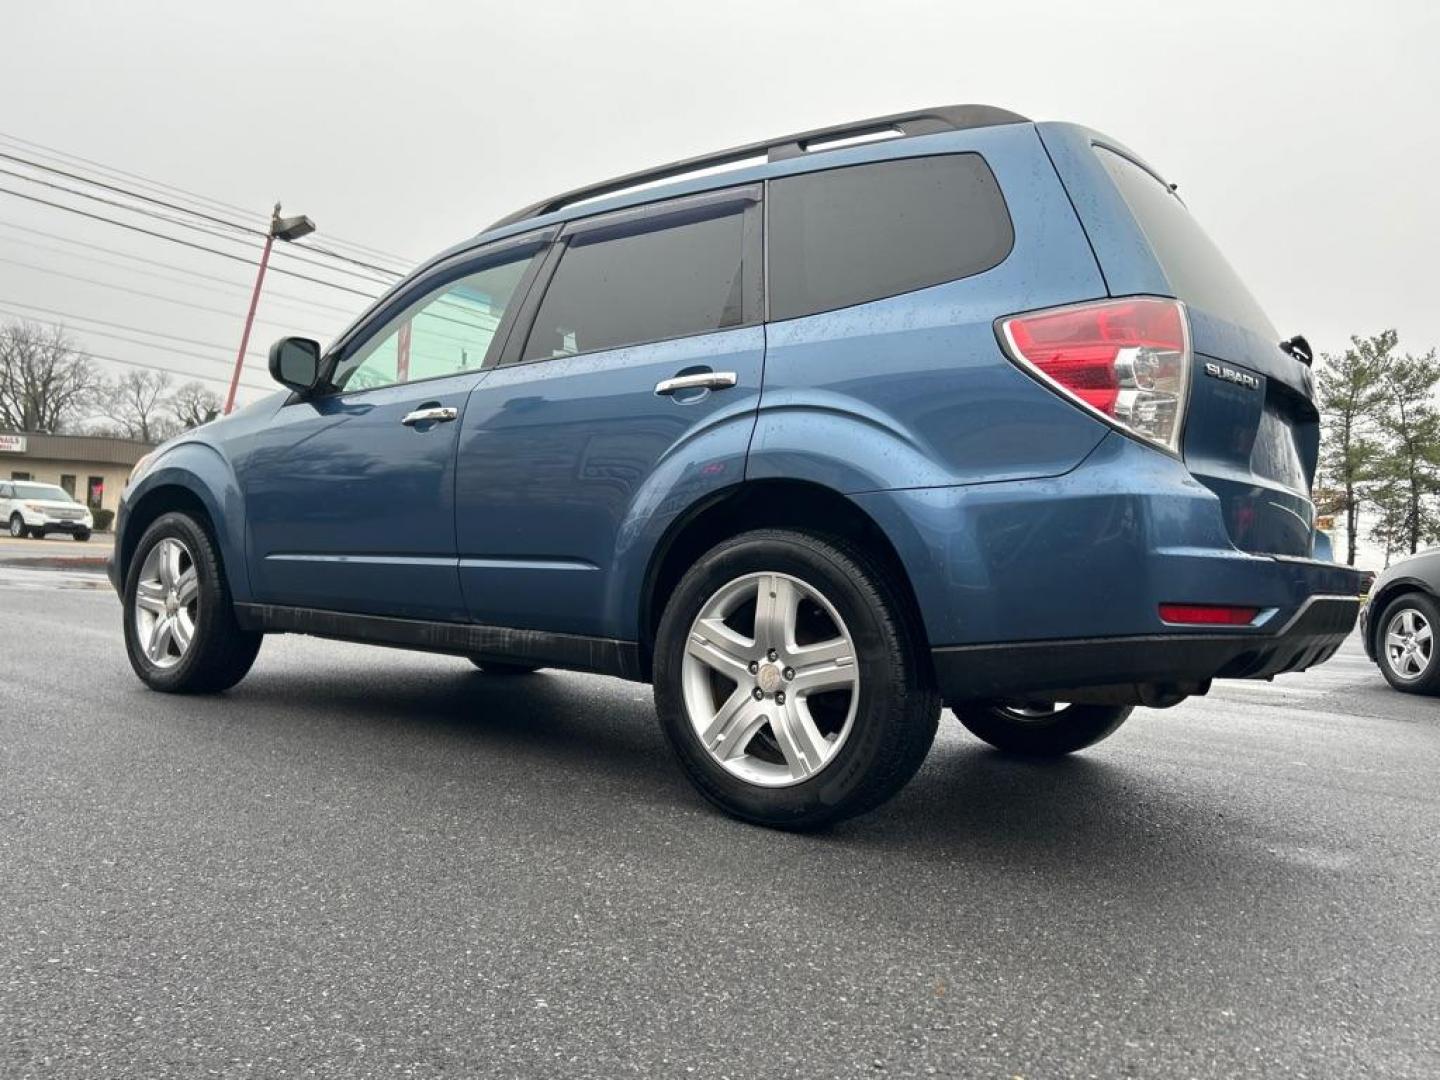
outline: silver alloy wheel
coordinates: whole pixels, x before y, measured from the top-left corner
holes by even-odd
[[[141,567],[135,593],[133,617],[137,640],[148,661],[159,668],[169,668],[180,662],[192,643],[199,610],[199,586],[196,566],[190,551],[178,538],[164,537],[150,550]]]
[[[834,606],[816,589],[791,575],[755,572],[733,580],[711,596],[691,625],[681,672],[683,701],[694,731],[711,757],[736,778],[761,786],[784,787],[808,780],[831,762],[852,730],[859,700],[860,682],[853,639]],[[822,694],[827,702],[819,721],[813,713],[811,697]],[[745,621],[753,608],[753,620],[747,628]]]
[[[1384,642],[1384,653],[1387,665],[1396,678],[1406,682],[1416,680],[1427,671],[1433,657],[1433,637],[1432,628],[1424,614],[1415,608],[1403,608],[1392,617],[1386,630]]]
[[[23,538],[25,531],[23,520],[19,514],[16,514],[11,517],[9,528],[10,535],[14,538]]]

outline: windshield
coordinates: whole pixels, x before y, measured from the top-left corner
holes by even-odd
[[[17,482],[14,486],[16,498],[74,503],[77,501],[63,489],[58,486],[34,483]]]

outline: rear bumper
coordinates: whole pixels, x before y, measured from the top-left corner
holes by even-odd
[[[1268,678],[1281,673],[1300,671],[1328,660],[1354,628],[1361,603],[1356,595],[1319,595],[1311,597],[1274,632],[1239,631],[1218,633],[1204,631],[939,648],[931,651],[938,682],[946,702],[982,699],[1098,700],[1149,704],[1165,696],[1204,692],[1212,678]]]

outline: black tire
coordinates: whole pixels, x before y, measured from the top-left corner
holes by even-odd
[[[12,514],[8,524],[9,534],[12,538],[21,539],[27,535],[27,528],[20,513],[17,512]]]
[[[243,630],[237,622],[218,551],[206,528],[187,514],[174,512],[160,516],[144,533],[130,561],[123,597],[123,623],[127,651],[133,670],[153,690],[170,693],[213,693],[227,690],[240,681],[253,665],[264,635]],[[189,551],[197,574],[199,597],[192,642],[177,664],[161,668],[148,659],[138,639],[135,614],[137,588],[146,557],[159,542],[169,536],[180,540]]]
[[[1048,757],[1065,755],[1096,744],[1115,732],[1133,712],[1132,707],[1073,704],[1062,706],[1048,716],[1022,716],[1014,707],[1001,704],[963,703],[953,708],[958,719],[970,732],[997,749],[1017,755]]]
[[[1401,595],[1388,604],[1375,627],[1375,645],[1377,661],[1382,674],[1393,688],[1402,692],[1429,695],[1440,695],[1440,642],[1434,639],[1440,632],[1440,604],[1431,596],[1417,591]],[[1423,619],[1430,632],[1428,657],[1419,673],[1410,678],[1402,678],[1392,667],[1386,651],[1387,633],[1392,621],[1407,611],[1413,612]]]
[[[501,676],[518,676],[531,674],[542,669],[537,665],[533,665],[485,660],[477,657],[469,657],[471,663],[478,669],[487,674]]]
[[[662,728],[683,769],[704,796],[727,813],[759,825],[794,830],[816,829],[865,812],[891,798],[918,771],[934,739],[940,707],[922,633],[908,616],[901,587],[878,562],[846,541],[796,531],[768,529],[743,534],[717,545],[696,562],[674,590],[658,627],[654,663],[655,700]],[[851,729],[832,758],[808,778],[780,788],[749,782],[733,774],[712,757],[694,730],[685,703],[681,674],[691,625],[705,604],[723,587],[748,574],[785,573],[817,591],[839,613],[854,645],[859,687]]]
[[[80,530],[72,534],[74,540],[78,542],[85,542],[90,540],[91,536],[91,532],[88,530]]]

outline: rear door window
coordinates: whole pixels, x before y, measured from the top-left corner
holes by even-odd
[[[973,153],[899,159],[803,174],[770,181],[766,194],[770,319],[784,320],[870,301],[978,274],[1003,262],[1013,246],[1013,226],[997,181],[983,158]]]
[[[738,204],[708,211],[706,216],[664,217],[638,222],[620,235],[610,229],[581,232],[570,239],[541,302],[520,360],[527,361],[555,358],[704,333],[741,325],[745,320],[745,236],[743,207]]]
[[[1199,225],[1177,194],[1154,174],[1131,159],[1107,147],[1096,144],[1095,151],[1137,221],[1165,275],[1179,298],[1209,314],[1252,330],[1268,338],[1276,338],[1274,327],[1243,281]]]

